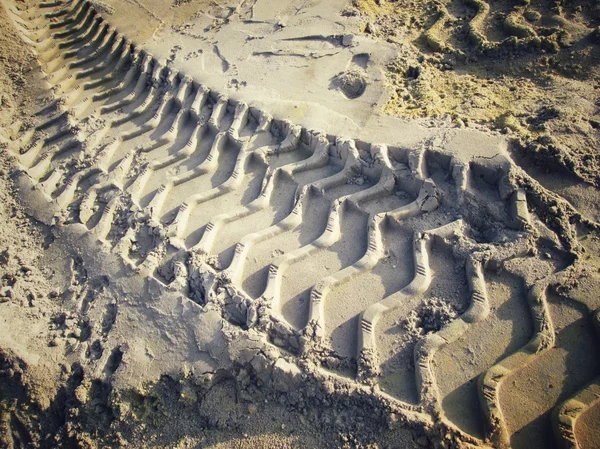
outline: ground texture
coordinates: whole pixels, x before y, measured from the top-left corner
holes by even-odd
[[[595,447],[600,437],[600,289],[598,164],[598,4],[594,1],[455,1],[209,2],[105,1],[35,2],[3,0],[0,10],[1,154],[0,443],[3,447],[435,447]]]

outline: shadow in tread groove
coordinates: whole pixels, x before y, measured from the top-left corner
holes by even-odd
[[[477,379],[482,373],[514,351],[525,345],[533,333],[529,309],[526,303],[526,295],[523,283],[517,278],[507,273],[496,273],[486,270],[485,277],[490,307],[490,314],[486,320],[472,324],[464,335],[455,342],[441,349],[434,357],[435,374],[442,399],[442,407],[448,419],[464,431],[479,438],[484,437],[484,425],[477,394]]]
[[[361,273],[354,278],[329,292],[324,299],[325,321],[325,336],[329,337],[331,347],[339,356],[355,358],[357,351],[356,345],[359,313],[370,305],[398,291],[410,282],[414,270],[412,258],[412,232],[399,226],[395,223],[386,222],[383,227],[382,238],[386,253],[384,258],[380,259],[372,270]]]
[[[527,366],[511,375],[500,389],[500,400],[505,413],[507,426],[511,433],[511,445],[517,449],[539,445],[543,447],[554,447],[553,432],[550,419],[551,410],[560,402],[566,399],[600,373],[600,362],[597,349],[597,338],[591,322],[587,308],[576,302],[561,298],[548,292],[548,307],[557,333],[555,346],[544,353]]]

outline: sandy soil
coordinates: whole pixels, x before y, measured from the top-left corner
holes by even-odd
[[[597,163],[598,131],[598,6],[596,2],[373,1],[213,1],[103,0],[42,3],[2,0],[0,10],[1,153],[0,176],[0,447],[342,447],[346,448],[597,447],[600,404],[600,259]]]
[[[560,1],[506,1],[489,3],[473,1],[412,2],[408,1],[384,2],[379,6],[372,0],[353,2],[356,13],[364,17],[364,32],[399,46],[399,56],[387,66],[387,76],[394,93],[385,107],[387,113],[408,117],[431,117],[447,115],[460,123],[481,123],[515,137],[517,141],[515,151],[531,158],[542,154],[544,164],[554,163],[589,184],[598,185],[597,149],[598,145],[598,83],[600,60],[597,29],[600,19],[597,2],[591,1],[566,2]]]

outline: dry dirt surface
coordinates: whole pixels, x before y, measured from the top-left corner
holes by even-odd
[[[388,113],[409,117],[448,116],[459,124],[481,123],[510,135],[515,139],[515,156],[528,158],[527,164],[553,166],[571,174],[571,178],[598,187],[600,79],[600,5],[597,1],[527,0],[486,1],[480,0],[393,1],[355,0],[350,12],[364,18],[364,32],[397,45],[399,49],[397,58],[388,65],[388,80],[393,93],[385,108]],[[550,184],[553,189],[562,187]]]
[[[0,0],[0,221],[0,447],[309,448],[597,448],[600,440],[600,214],[598,187],[598,3],[594,1],[306,1],[52,1]]]

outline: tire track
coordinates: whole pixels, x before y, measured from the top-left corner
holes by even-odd
[[[543,355],[555,342],[552,324],[545,302],[545,280],[530,288],[528,299],[536,333],[528,345],[504,358],[480,375],[479,397],[489,434],[484,436],[456,427],[439,386],[443,374],[434,364],[440,353],[468,336],[475,326],[498,319],[490,305],[485,270],[506,271],[505,262],[518,257],[529,257],[534,234],[525,192],[508,180],[510,165],[498,171],[421,148],[407,149],[365,143],[302,128],[212,90],[160,62],[106,24],[88,1],[45,3],[24,11],[3,2],[28,44],[34,49],[55,99],[36,113],[37,124],[11,143],[18,162],[46,196],[63,210],[62,222],[83,224],[111,251],[120,255],[129,267],[154,278],[162,288],[178,289],[200,304],[215,303],[230,320],[244,327],[258,327],[276,345],[338,371],[349,383],[373,385],[372,393],[395,403],[400,409],[432,418],[471,444],[493,443],[508,446],[511,436],[502,412],[500,386],[510,373],[517,373]],[[467,309],[401,351],[410,351],[414,366],[399,383],[401,388],[416,390],[416,401],[406,401],[392,390],[382,391],[384,370],[388,376],[399,376],[383,354],[392,348],[381,335],[391,332],[390,319],[422,308],[438,275],[432,264],[433,252],[443,248],[464,273],[452,281],[465,286]],[[556,408],[559,438],[575,442],[571,402]],[[490,9],[486,2],[476,2],[477,14],[471,21],[472,39],[485,43],[481,29]],[[503,229],[500,238],[486,242],[473,208]],[[118,369],[120,348],[105,352],[108,377]],[[594,383],[572,398],[583,411],[588,394]],[[360,297],[346,307],[343,302],[360,290]],[[117,311],[107,310],[106,329]],[[365,285],[377,283],[382,287],[364,290]],[[516,35],[519,19],[512,17]],[[444,255],[441,264],[453,263]]]

